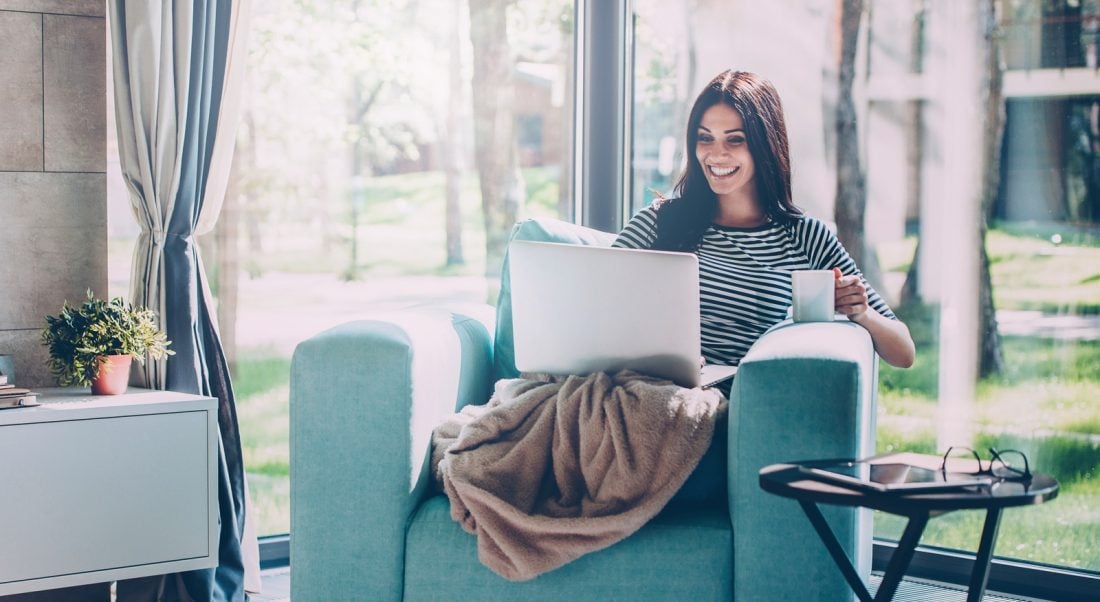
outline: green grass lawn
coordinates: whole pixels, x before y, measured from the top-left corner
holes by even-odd
[[[271,350],[246,350],[233,375],[244,460],[249,480],[250,496],[258,525],[257,532],[263,535],[289,532],[289,358],[273,355]]]
[[[460,203],[462,219],[462,242],[465,264],[461,266],[446,266],[444,177],[442,171],[377,177],[368,180],[358,226],[358,264],[361,278],[376,275],[475,275],[484,273],[485,240],[477,173],[469,170],[462,175],[460,187]],[[333,228],[326,237],[304,230],[283,231],[257,256],[250,257],[246,260],[254,272],[275,271],[306,273],[344,273],[350,264],[350,206],[339,209],[339,225]],[[528,194],[520,217],[556,217],[558,186],[556,168],[529,168],[522,171]]]
[[[1100,342],[1077,342],[1028,337],[1004,337],[1005,373],[979,382],[973,410],[977,447],[1011,447],[1027,451],[1036,469],[1053,474],[1064,485],[1057,499],[1041,506],[1006,511],[996,554],[1035,561],[1100,571],[1100,363]],[[444,266],[442,175],[435,173],[380,177],[370,180],[359,233],[361,275],[365,278],[382,275],[477,275],[484,271],[484,239],[476,177],[471,171],[461,184],[465,266]],[[1063,314],[1100,313],[1100,244],[1088,235],[1052,228],[996,228],[988,236],[997,307],[1008,309],[1036,309]],[[289,529],[288,395],[290,358],[268,348],[243,348],[233,375],[249,482],[261,534],[286,533]],[[936,312],[927,308],[899,308],[918,341],[917,365],[906,371],[883,365],[880,375],[878,450],[936,452],[937,376]],[[348,261],[346,237],[352,231],[345,224],[325,247],[307,232],[289,233],[259,256],[244,258],[262,270],[343,273]],[[930,521],[923,543],[974,551],[983,520],[981,512],[954,512]],[[528,195],[524,216],[555,216],[557,200],[557,173],[533,168],[524,172]],[[915,238],[879,248],[881,266],[888,271],[904,272],[912,258]],[[897,538],[903,527],[903,519],[876,515],[877,535]]]
[[[1063,486],[1056,498],[1043,505],[1006,509],[1002,516],[999,534],[994,553],[1000,556],[1100,572],[1100,482],[1094,480]],[[926,545],[976,552],[985,516],[984,511],[968,510],[949,513],[930,520],[920,543]],[[898,540],[905,526],[905,518],[875,512],[875,536]]]
[[[1100,314],[1100,240],[1085,233],[1062,230],[1061,235],[1056,227],[1028,228],[1017,226],[1007,226],[1003,229],[991,229],[987,237],[987,251],[990,258],[996,308],[1000,309],[1033,310],[1066,314]],[[910,265],[917,242],[914,235],[903,240],[879,246],[878,252],[883,270],[905,273]]]

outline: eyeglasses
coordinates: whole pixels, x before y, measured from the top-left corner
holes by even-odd
[[[1031,480],[1031,474],[1027,457],[1023,452],[1016,450],[998,450],[994,448],[988,448],[991,457],[988,463],[984,462],[978,452],[968,447],[951,446],[944,455],[940,470],[945,473],[950,472],[971,472],[975,474],[987,474],[999,479],[1013,481],[1022,481],[1026,482]],[[951,463],[955,464],[956,468],[965,461],[969,461],[971,456],[977,461],[978,471],[951,470]]]

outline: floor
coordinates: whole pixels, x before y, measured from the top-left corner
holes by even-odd
[[[963,602],[966,598],[966,590],[961,587],[915,580],[903,580],[894,598],[894,602]],[[263,571],[263,593],[249,598],[253,602],[284,602],[290,600],[290,568],[285,567]],[[983,598],[983,602],[1039,602],[1035,599],[1015,597],[988,593]],[[876,589],[881,579],[881,575],[871,575],[871,591]]]
[[[253,595],[249,597],[250,602],[284,602],[290,600],[290,567],[281,567],[279,568],[269,569],[262,571],[262,578],[263,592],[257,595]]]
[[[892,602],[961,602],[966,600],[967,592],[966,587],[922,580],[908,579],[903,579],[894,597]],[[1036,599],[987,592],[983,597],[983,602],[1042,602]],[[870,581],[870,591],[876,591],[881,579],[881,574],[872,574]]]

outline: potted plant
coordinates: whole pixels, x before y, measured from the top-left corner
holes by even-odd
[[[131,359],[143,364],[146,354],[153,359],[161,359],[174,353],[166,348],[171,344],[157,325],[154,312],[146,308],[135,308],[118,296],[108,301],[97,299],[89,289],[86,300],[79,306],[71,306],[65,301],[58,316],[46,316],[47,325],[42,334],[42,343],[49,348],[49,366],[61,386],[91,386],[93,394],[102,395],[124,393],[127,386]]]

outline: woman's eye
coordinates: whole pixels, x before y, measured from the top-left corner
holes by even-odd
[[[745,142],[745,138],[740,136],[735,136],[726,140],[730,144],[737,145],[741,144]]]
[[[708,135],[699,135],[698,138],[698,142],[703,143],[708,143],[713,141],[713,137],[712,137]]]

